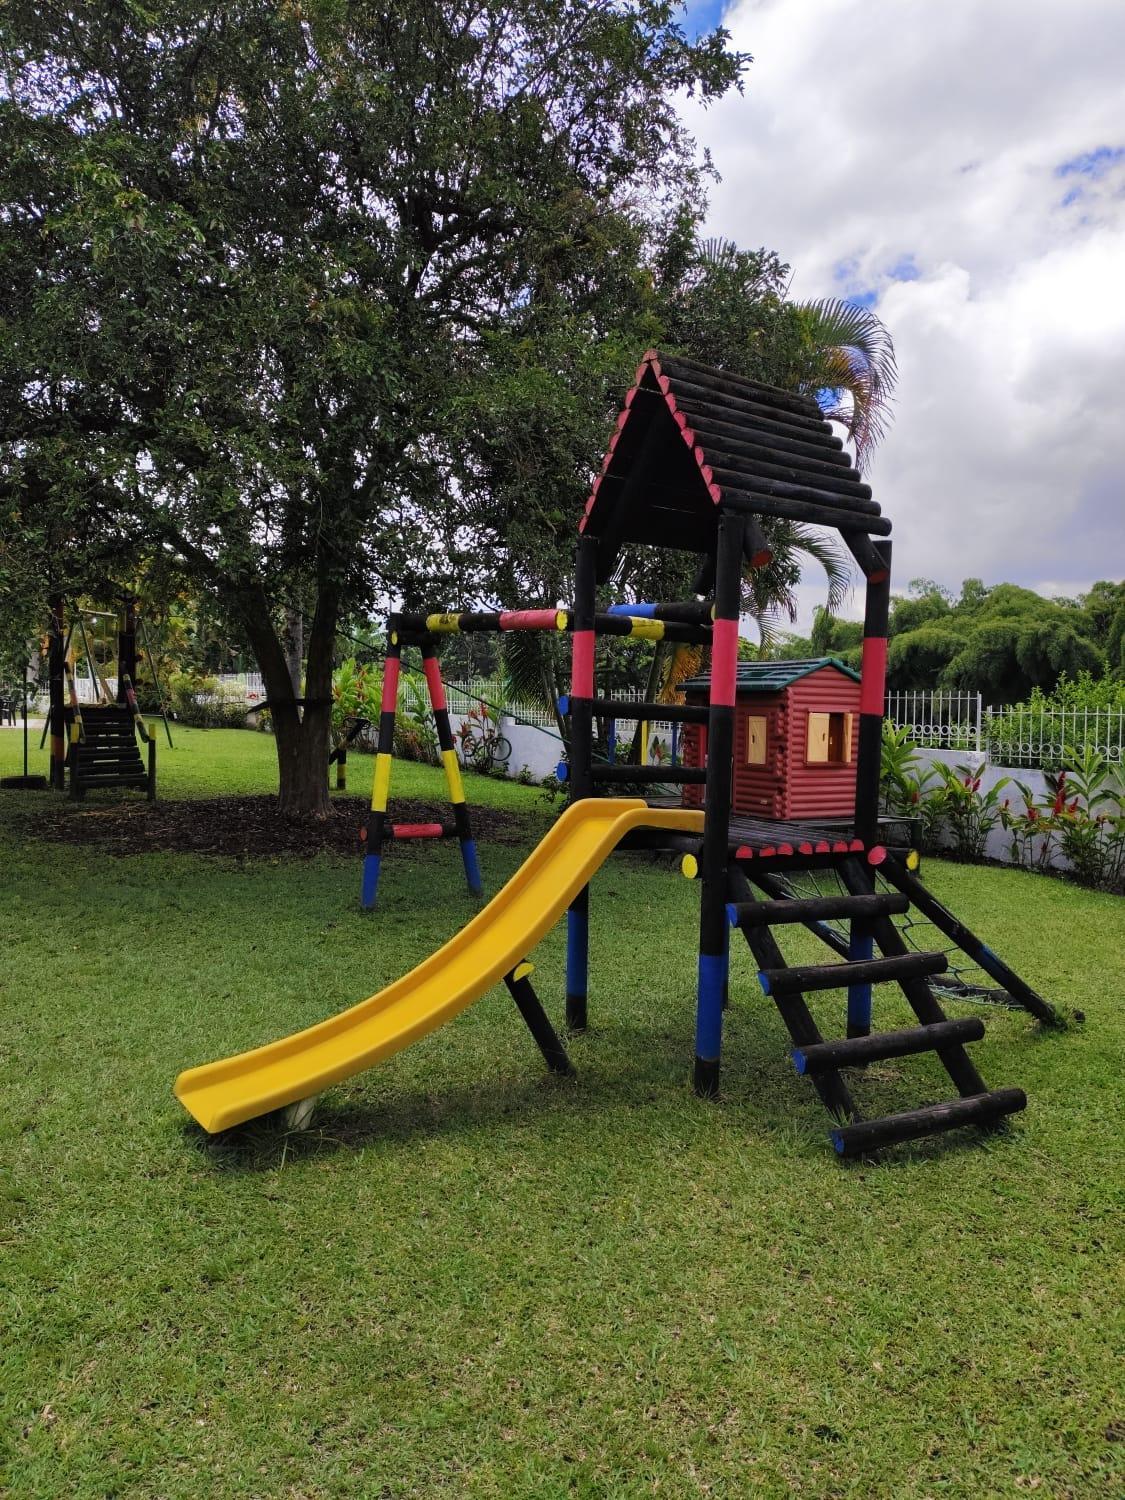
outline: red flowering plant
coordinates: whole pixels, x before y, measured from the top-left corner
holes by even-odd
[[[1060,854],[1066,861],[1074,878],[1084,884],[1119,891],[1125,882],[1125,816],[1120,771],[1097,750],[1089,747],[1082,752],[1067,750],[1064,769],[1053,775],[1045,774],[1046,794],[1037,805],[1032,789],[1017,781],[1023,800],[1022,807],[1003,806],[1001,820],[1012,836],[1012,858],[1027,868],[1045,872]]]
[[[954,857],[970,860],[978,860],[984,857],[988,836],[1002,821],[1001,794],[1011,778],[1002,777],[986,791],[982,790],[982,768],[962,765],[953,769],[939,762],[938,771],[943,783],[939,794],[941,798],[942,831],[951,844]]]
[[[1019,790],[1021,802],[1005,797],[1000,804],[1000,822],[1011,837],[1010,845],[1012,862],[1043,872],[1051,866],[1056,843],[1057,830],[1053,812],[1053,802],[1040,808],[1036,803],[1034,790],[1025,783],[1013,778],[1013,785]]]
[[[1064,771],[1058,777],[1055,789],[1054,812],[1060,847],[1076,878],[1084,884],[1120,891],[1125,881],[1125,815],[1122,804],[1124,792],[1120,771],[1098,750],[1087,746],[1080,755],[1075,749],[1067,752]]]

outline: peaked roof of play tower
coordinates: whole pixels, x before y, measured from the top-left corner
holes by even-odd
[[[579,529],[600,538],[598,576],[607,577],[620,546],[632,542],[710,553],[714,549],[719,515],[725,501],[732,508],[858,532],[890,533],[890,526],[814,399],[768,386],[691,359],[649,350],[639,366],[581,520]]]

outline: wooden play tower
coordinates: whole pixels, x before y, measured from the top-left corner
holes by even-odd
[[[1020,1088],[988,1089],[965,1046],[984,1034],[980,1018],[947,1019],[930,981],[947,968],[947,953],[912,950],[897,923],[913,906],[1016,1001],[1048,1025],[1058,1023],[1054,1010],[928,892],[900,857],[880,843],[879,790],[891,557],[890,524],[813,399],[774,389],[688,359],[648,352],[638,370],[580,524],[571,635],[569,790],[572,802],[595,795],[606,785],[691,783],[702,786],[705,820],[702,841],[638,830],[632,846],[677,848],[700,877],[701,901],[694,1083],[702,1096],[718,1092],[723,1017],[728,991],[730,933],[741,933],[750,950],[762,990],[773,999],[791,1038],[798,1072],[807,1074],[836,1121],[832,1143],[845,1156],[968,1124],[991,1125],[1027,1103]],[[849,828],[732,813],[740,592],[745,568],[766,564],[771,551],[760,521],[776,517],[837,529],[866,579],[864,633],[854,752],[854,821]],[[621,549],[633,543],[699,554],[698,599],[647,607],[655,618],[676,622],[712,649],[708,703],[679,706],[599,700],[595,683],[596,589],[610,578]],[[957,1097],[901,1113],[863,1120],[848,1085],[847,1070],[874,1060],[934,1052],[951,1079]],[[660,767],[596,763],[593,752],[595,719],[626,716],[699,725],[706,738],[706,766]],[[568,911],[566,1016],[571,1030],[586,1026],[589,887],[577,895]],[[793,967],[786,963],[773,928],[799,922],[835,949],[831,963]],[[897,983],[917,1020],[907,1029],[872,1031],[872,986]],[[846,990],[846,1036],[825,1040],[805,998],[820,990]],[[838,893],[814,898],[794,897],[784,877],[792,871],[834,870]],[[843,953],[829,920],[848,923]]]

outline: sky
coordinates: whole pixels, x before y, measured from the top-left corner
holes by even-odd
[[[1099,578],[1125,576],[1125,3],[1121,0],[867,0],[698,0],[688,6],[689,30],[724,23],[736,48],[753,54],[744,94],[686,114],[699,143],[709,147],[723,180],[712,187],[707,232],[776,251],[794,268],[791,295],[800,300],[839,296],[874,307],[893,335],[900,369],[893,424],[866,473],[894,527],[896,585],[922,575],[955,589],[966,575],[1073,596]],[[824,592],[811,570],[800,588],[801,629]]]

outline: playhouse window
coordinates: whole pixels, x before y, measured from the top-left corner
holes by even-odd
[[[845,712],[833,713],[809,712],[808,723],[806,761],[811,764],[844,765],[851,760],[851,715]]]
[[[766,748],[767,720],[765,716],[748,716],[746,721],[747,729],[747,747],[746,762],[751,765],[764,765],[766,761]]]

